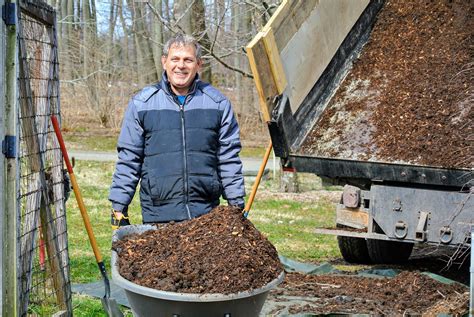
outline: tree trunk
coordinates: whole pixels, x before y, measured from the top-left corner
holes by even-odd
[[[65,61],[64,56],[66,51],[65,46],[65,42],[67,38],[65,34],[65,28],[63,23],[57,23],[57,37],[59,50],[60,58],[64,66]],[[66,0],[58,0],[57,5],[57,21],[63,21],[66,15],[66,7],[67,5]]]
[[[122,5],[118,5],[117,12],[117,14],[120,20],[121,25],[124,35],[122,38],[123,39],[122,52],[122,56],[121,54],[122,59],[126,65],[130,65],[131,64],[131,60],[129,55],[130,47],[129,41],[130,35],[130,31],[126,23],[123,12],[123,7]]]
[[[67,15],[67,0],[60,0],[60,2],[57,21],[64,21]],[[67,36],[66,33],[66,28],[64,24],[65,23],[58,23],[58,31],[57,29],[58,34],[58,39],[59,43],[64,43]],[[62,37],[62,39],[60,38],[59,37]]]
[[[106,50],[107,48],[107,55],[104,59],[107,61],[107,65],[113,64],[118,57],[116,53],[115,44],[115,33],[118,16],[118,10],[116,0],[110,0],[109,15],[109,21],[108,19],[109,25],[107,43]],[[123,38],[127,38],[127,34],[125,28],[123,31]],[[123,50],[127,50],[126,46]]]
[[[93,33],[97,35],[98,30],[97,25],[97,13],[95,0],[91,0],[91,13],[92,27]]]
[[[132,19],[134,38],[135,49],[137,56],[138,79],[140,86],[143,86],[158,81],[158,77],[155,66],[152,49],[150,41],[150,37],[145,26],[145,12],[144,3],[140,2],[135,2],[131,0],[127,0],[132,12]]]
[[[66,39],[64,45],[66,56],[64,68],[66,74],[66,78],[70,79],[74,78],[72,68],[73,53],[72,42],[74,35],[73,23],[74,23],[74,0],[64,0],[66,9],[65,14],[64,20],[66,24]]]
[[[210,50],[211,44],[210,39],[206,28],[205,13],[204,0],[195,0],[192,9],[192,17],[191,24],[193,32],[192,33],[201,45],[202,46]],[[203,60],[204,64],[202,69],[201,76],[202,80],[206,82],[212,83],[212,72],[210,62],[209,54],[205,54],[208,56],[203,56]],[[207,51],[203,49],[204,53]]]
[[[174,0],[174,17],[176,25],[180,32],[192,35],[192,8],[189,7],[193,4],[193,0]]]
[[[88,77],[91,68],[90,66],[91,52],[88,47],[94,47],[92,31],[91,23],[92,25],[90,0],[83,0],[82,5],[82,9],[83,17],[82,15],[83,29],[82,51],[83,67],[83,72],[82,74],[84,78]]]
[[[233,62],[236,67],[241,68],[242,64],[242,58],[241,54],[238,49],[241,45],[241,28],[244,23],[243,19],[243,15],[241,15],[241,5],[233,5],[231,13],[232,13],[232,21],[231,19],[234,43],[236,50],[234,54]],[[242,113],[243,98],[242,89],[242,77],[240,73],[234,72],[234,79],[237,104],[233,106],[239,118]],[[248,94],[248,90],[247,92],[244,94]]]
[[[252,15],[252,10],[247,6],[243,6],[241,9],[241,31],[240,31],[243,35],[243,42],[241,42],[241,46],[237,48],[240,58],[238,67],[246,72],[250,72],[250,67],[246,55],[242,53],[245,46],[250,42],[254,35],[254,32],[252,32],[252,22],[253,24]],[[254,83],[251,78],[243,78],[243,76],[240,76],[242,90],[250,93],[243,94],[241,112],[242,110],[242,114],[246,114],[255,117],[259,110],[256,108],[254,103],[255,99],[255,92]],[[257,125],[257,122],[253,123]]]
[[[100,80],[101,76],[97,71],[101,66],[100,63],[97,59],[96,49],[97,42],[96,24],[94,20],[95,12],[95,0],[83,0],[82,4],[83,30],[82,50],[83,56],[83,76],[87,89],[87,93],[89,104],[92,110],[98,117],[102,126],[107,127],[108,125],[108,115],[104,115],[103,110],[105,105],[102,101],[99,89],[101,88]]]
[[[153,15],[152,20],[151,29],[153,54],[154,62],[157,73],[159,77],[163,71],[161,61],[162,50],[163,44],[163,32],[162,23],[159,17]],[[155,9],[162,15],[162,0],[152,0],[152,4]]]

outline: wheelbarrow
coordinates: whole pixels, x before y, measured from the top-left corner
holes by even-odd
[[[181,317],[229,317],[242,316],[247,317],[258,316],[267,297],[269,291],[274,288],[284,280],[284,271],[277,278],[260,288],[233,294],[200,294],[182,293],[162,291],[138,285],[125,279],[119,274],[117,258],[118,258],[117,252],[113,251],[111,260],[112,272],[112,278],[115,284],[123,288],[130,304],[134,316],[158,316]],[[121,240],[128,235],[136,233],[140,234],[150,230],[157,230],[154,226],[148,225],[132,225],[120,228],[116,230],[113,237],[113,241],[117,241]]]

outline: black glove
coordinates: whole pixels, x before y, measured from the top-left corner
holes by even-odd
[[[130,225],[130,223],[128,215],[126,212],[121,212],[113,210],[112,209],[111,216],[111,225],[113,230],[117,230],[120,227]]]

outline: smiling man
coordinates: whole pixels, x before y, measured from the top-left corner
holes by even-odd
[[[191,36],[180,34],[170,39],[164,46],[162,61],[164,71],[162,81],[157,84],[145,88],[132,98],[126,111],[117,145],[118,159],[109,196],[112,206],[112,227],[129,224],[127,210],[140,181],[140,199],[144,223],[158,223],[187,220],[207,213],[219,204],[221,194],[231,205],[243,208],[245,195],[241,161],[239,157],[241,146],[238,126],[229,100],[211,85],[200,80],[198,73],[202,65],[201,48],[195,39]]]

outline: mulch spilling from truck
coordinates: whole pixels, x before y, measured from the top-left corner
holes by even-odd
[[[457,283],[448,285],[437,281],[427,275],[417,272],[402,272],[392,278],[381,278],[354,276],[330,275],[308,275],[296,273],[287,274],[284,282],[278,288],[271,291],[268,299],[273,302],[275,307],[269,315],[277,315],[284,310],[291,314],[346,313],[361,313],[379,316],[400,316],[409,315],[436,316],[441,313],[448,313],[454,316],[462,316],[469,308],[469,293],[467,287]]]
[[[117,251],[119,272],[121,276],[137,284],[163,291],[205,294],[217,293],[224,294],[230,294],[248,290],[260,288],[276,278],[283,270],[275,248],[254,226],[248,219],[244,218],[241,211],[232,207],[219,206],[208,214],[185,222],[168,224],[156,230],[152,230],[139,235],[133,234],[113,244],[113,249]]]
[[[474,162],[470,137],[474,133],[473,88],[474,69],[473,64],[474,10],[471,2],[462,0],[420,1],[387,1],[378,16],[370,37],[360,56],[302,146],[302,152],[314,155],[350,159],[405,163],[444,167],[471,168]]]

